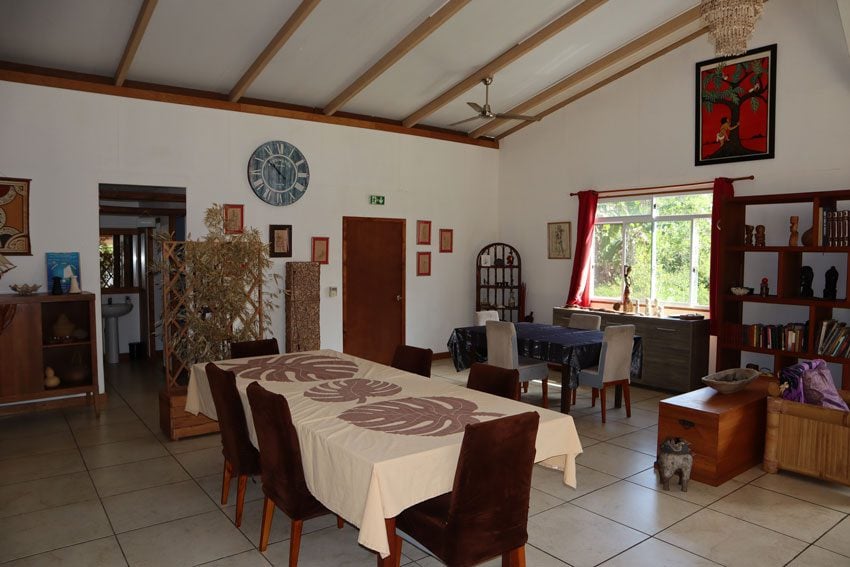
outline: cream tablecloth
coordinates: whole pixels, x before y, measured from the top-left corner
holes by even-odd
[[[465,424],[536,410],[541,418],[537,437],[535,461],[564,470],[564,483],[575,488],[575,457],[583,451],[571,416],[472,390],[436,378],[429,379],[331,350],[306,352],[217,362],[222,367],[235,371],[253,442],[257,445],[246,390],[251,381],[259,380],[264,388],[286,396],[300,442],[306,482],[313,495],[329,509],[360,528],[359,543],[387,557],[389,548],[384,518],[394,518],[404,509],[438,495],[451,491]],[[192,366],[185,410],[217,419],[203,364]]]

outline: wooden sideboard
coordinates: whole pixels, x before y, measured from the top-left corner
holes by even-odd
[[[84,402],[96,402],[98,390],[98,373],[96,335],[95,295],[88,293],[65,295],[50,295],[41,293],[29,296],[0,294],[0,328],[0,353],[0,414],[44,407]],[[60,380],[56,385],[45,385],[45,372],[49,367]],[[84,398],[67,398],[46,403],[44,399],[86,394]],[[1,404],[23,401],[36,403],[7,406]]]
[[[666,317],[654,317],[581,309],[555,307],[553,311],[553,324],[567,326],[571,314],[575,312],[598,314],[602,319],[602,327],[610,325],[633,324],[636,328],[636,334],[642,337],[643,353],[643,362],[641,378],[631,380],[636,384],[677,392],[685,392],[704,387],[700,379],[708,373],[709,343],[709,323],[707,319],[693,321]]]

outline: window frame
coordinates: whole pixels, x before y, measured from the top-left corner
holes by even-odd
[[[622,245],[621,256],[621,267],[626,264],[628,245],[626,238],[626,224],[647,223],[651,225],[651,250],[650,299],[657,299],[657,270],[657,223],[690,221],[690,237],[689,258],[690,262],[689,295],[688,303],[676,302],[658,299],[668,306],[696,309],[706,309],[710,306],[698,304],[699,292],[698,286],[699,268],[699,240],[696,219],[706,219],[711,223],[711,210],[707,213],[675,215],[657,215],[658,206],[655,200],[659,198],[699,194],[713,195],[711,188],[704,190],[683,192],[661,193],[615,197],[600,197],[600,201],[632,201],[647,198],[650,202],[649,214],[595,217],[594,227],[605,224],[619,224]],[[591,249],[590,284],[590,296],[592,301],[619,301],[623,297],[611,297],[596,295],[595,275],[596,271],[596,237],[594,232]]]

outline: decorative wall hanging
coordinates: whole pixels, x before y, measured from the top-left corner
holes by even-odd
[[[416,244],[431,244],[431,221],[421,220],[417,220],[416,228],[417,230],[417,235]]]
[[[453,252],[453,229],[439,229],[439,253],[449,253]]]
[[[269,225],[270,257],[292,257],[292,225]]]
[[[571,259],[571,222],[563,222],[552,222],[547,224],[547,235],[548,259]]]
[[[223,204],[224,226],[224,234],[242,234],[244,231],[244,205],[238,204]]]
[[[65,252],[61,253],[51,252],[45,253],[47,274],[47,289],[53,289],[57,281],[62,294],[66,294],[70,291],[73,279],[77,277],[77,285],[79,285],[80,267],[80,257],[78,252]]]
[[[31,248],[29,226],[29,210],[28,206],[30,179],[0,178],[0,254],[9,255],[31,255]]]
[[[417,276],[431,276],[431,252],[417,252]]]
[[[258,147],[250,157],[247,168],[248,180],[254,193],[261,199],[267,203],[278,206],[290,205],[299,199],[306,192],[309,180],[309,168],[306,158],[294,145],[283,141],[269,141]]]
[[[320,324],[320,266],[312,262],[291,261],[286,263],[285,274],[285,294],[284,298],[285,324],[285,352],[289,353],[294,352],[316,350],[321,349]]]
[[[696,64],[695,166],[719,163],[774,158],[774,143],[776,60],[777,45],[772,45],[751,50],[742,56],[730,59],[717,58]]]
[[[312,237],[311,242],[311,261],[321,264],[329,264],[329,237]]]

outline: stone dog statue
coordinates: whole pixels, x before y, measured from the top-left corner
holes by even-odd
[[[660,475],[662,485],[664,490],[669,490],[669,482],[671,477],[678,472],[680,479],[681,490],[686,493],[693,463],[693,458],[691,451],[690,444],[682,438],[667,437],[662,443],[660,447],[657,463]]]

